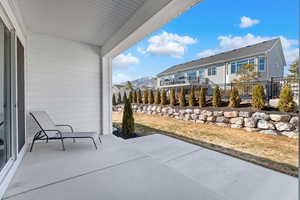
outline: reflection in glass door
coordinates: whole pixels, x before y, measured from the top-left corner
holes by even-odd
[[[11,70],[10,66],[10,32],[5,26],[0,19],[0,170],[3,168],[12,155],[11,148],[11,91],[11,87],[10,80],[11,75],[10,70]]]

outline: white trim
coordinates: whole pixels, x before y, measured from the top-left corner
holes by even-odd
[[[8,2],[12,0],[0,0],[0,16],[3,20],[7,26],[10,30],[14,29],[16,30],[16,34],[22,42],[23,45],[26,46],[26,30],[24,30],[25,25],[19,23],[24,23],[16,18],[20,16],[14,16],[17,15],[15,10],[17,9],[15,7],[15,9],[11,7],[12,6],[10,2]],[[13,4],[15,4],[14,2]]]
[[[11,167],[10,165],[5,175],[5,178],[2,183],[1,181],[0,194],[0,198],[1,200],[10,183],[18,168],[25,155],[27,151],[27,145],[24,145],[24,146],[19,153],[17,159],[11,163]]]
[[[101,117],[102,133],[103,135],[112,133],[112,82],[112,58],[109,56],[105,56],[103,57],[102,58],[101,66],[102,78],[101,82],[102,94],[102,98],[101,107]]]

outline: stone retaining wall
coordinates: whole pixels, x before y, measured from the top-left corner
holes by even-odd
[[[258,112],[238,111],[224,111],[216,109],[212,111],[213,110],[208,110],[196,108],[182,108],[158,105],[154,105],[132,104],[133,112],[146,113],[144,114],[157,115],[175,118],[180,120],[191,121],[197,123],[204,123],[216,125],[224,127],[237,128],[241,128],[247,131],[256,132],[267,134],[278,135],[283,135],[287,136],[291,138],[298,138],[298,116],[294,116],[289,114],[269,114],[262,111]],[[123,105],[117,105],[113,107],[113,111],[119,112],[123,111]]]

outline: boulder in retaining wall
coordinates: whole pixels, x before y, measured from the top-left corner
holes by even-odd
[[[202,115],[211,116],[213,115],[213,112],[212,111],[204,110],[201,112]]]
[[[199,120],[206,121],[207,120],[207,116],[202,114],[200,115],[199,116]]]
[[[221,111],[213,111],[213,115],[217,117],[223,116],[223,113],[225,112]]]
[[[299,120],[300,119],[296,116],[295,116],[291,118],[289,122],[290,123],[296,126],[298,126]]]
[[[229,123],[229,119],[225,117],[216,117],[216,122],[221,123]]]
[[[281,121],[282,122],[288,122],[289,121],[291,117],[288,115],[275,114],[271,114],[269,115],[271,120],[277,122]]]
[[[210,122],[215,122],[216,120],[216,116],[209,116],[208,118],[207,116],[207,121]]]
[[[242,128],[243,126],[239,124],[231,124],[231,126],[229,127],[234,128]]]
[[[231,124],[243,125],[244,123],[244,118],[242,117],[234,117],[236,118],[231,118],[230,121]]]
[[[238,111],[225,111],[224,113],[224,117],[231,118],[239,117],[238,116]]]
[[[292,124],[283,122],[280,122],[275,125],[277,130],[282,131],[290,131],[294,129],[294,126]]]
[[[267,114],[262,112],[255,112],[252,116],[252,118],[256,119],[265,120],[269,120],[270,118],[271,117]]]
[[[264,129],[274,130],[275,128],[275,126],[271,123],[265,120],[261,119],[262,120],[258,120],[257,127],[257,128]]]
[[[258,120],[254,118],[244,118],[244,126],[248,128],[256,128],[257,124],[257,122]]]
[[[240,111],[239,113],[239,117],[242,117],[247,118],[251,117],[252,113],[253,112]]]

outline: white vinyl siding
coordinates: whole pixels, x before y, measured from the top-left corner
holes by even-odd
[[[28,75],[27,83],[28,89],[28,111],[35,110],[46,110],[53,119],[55,123],[71,124],[77,131],[100,131],[100,60],[99,53],[100,49],[97,47],[77,42],[41,35],[35,34],[29,36],[28,61],[27,75]],[[28,130],[29,135],[33,134],[32,128],[34,127],[30,116],[27,117],[29,123]]]

